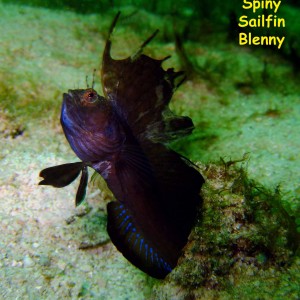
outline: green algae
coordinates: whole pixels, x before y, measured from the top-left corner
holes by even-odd
[[[221,165],[200,165],[200,169],[206,180],[201,193],[203,198],[203,206],[200,211],[198,220],[178,265],[162,284],[155,286],[156,297],[162,299],[268,299],[269,295],[274,295],[274,300],[283,296],[295,300],[299,295],[299,258],[295,254],[300,245],[300,234],[296,229],[295,219],[290,218],[281,204],[279,191],[272,192],[264,188],[248,178],[243,168],[228,167],[228,163]],[[288,277],[292,284],[286,285]]]

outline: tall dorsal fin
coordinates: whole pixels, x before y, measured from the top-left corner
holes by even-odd
[[[103,55],[101,77],[103,89],[106,98],[112,102],[119,115],[125,119],[132,131],[134,136],[140,141],[147,139],[157,142],[167,142],[181,136],[191,133],[194,127],[190,118],[183,116],[177,116],[172,113],[168,106],[174,91],[181,84],[185,77],[183,72],[175,72],[173,68],[164,70],[161,63],[170,57],[168,56],[158,60],[142,54],[143,48],[158,34],[158,29],[143,42],[136,53],[124,59],[116,60],[111,57],[111,36],[120,14],[118,12],[110,28]]]

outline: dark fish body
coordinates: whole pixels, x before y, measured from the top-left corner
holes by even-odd
[[[173,69],[164,70],[161,65],[164,60],[156,60],[141,54],[143,47],[154,37],[155,33],[143,44],[137,55],[121,60],[113,60],[110,55],[111,42],[110,36],[119,16],[118,13],[111,27],[103,56],[102,71],[102,83],[105,97],[99,96],[94,89],[78,90],[71,90],[63,96],[63,102],[61,114],[61,123],[66,137],[73,150],[82,162],[53,167],[43,170],[40,175],[45,179],[39,183],[59,187],[66,186],[82,173],[76,197],[76,206],[84,200],[88,177],[87,166],[91,167],[104,178],[117,200],[107,204],[108,220],[107,229],[113,243],[131,263],[155,278],[163,278],[175,267],[195,220],[197,208],[201,203],[199,192],[204,181],[201,175],[189,161],[166,146],[167,142],[191,132],[193,128],[191,118],[176,116],[167,108],[173,93],[181,82],[182,72],[174,72]]]

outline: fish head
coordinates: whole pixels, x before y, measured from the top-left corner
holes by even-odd
[[[63,102],[65,102],[67,106],[86,107],[98,107],[102,100],[103,103],[104,97],[99,96],[98,93],[92,88],[87,88],[89,89],[84,89],[70,90],[66,93],[63,94]]]
[[[78,127],[78,126],[82,129],[86,131],[93,130],[101,130],[103,124],[106,124],[111,114],[111,106],[105,98],[101,96],[92,88],[82,89],[70,90],[66,93],[63,94],[63,101],[61,113],[61,123],[64,129],[67,129],[75,126]],[[77,130],[81,131],[79,128]]]
[[[117,117],[116,116],[111,102],[102,96],[101,96],[92,88],[85,89],[69,90],[68,93],[63,93],[63,102],[61,112],[61,124],[66,137],[72,149],[82,161],[98,161],[114,154],[123,143],[125,137]]]

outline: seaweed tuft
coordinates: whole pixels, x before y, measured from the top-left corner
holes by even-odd
[[[187,245],[177,267],[168,277],[166,281],[155,288],[156,295],[161,298],[165,296],[174,299],[183,299],[192,295],[197,299],[200,297],[209,298],[213,295],[227,295],[228,291],[232,292],[231,297],[238,292],[242,298],[248,296],[240,289],[245,283],[252,284],[258,280],[260,285],[269,292],[274,292],[274,276],[283,277],[289,272],[299,267],[295,262],[295,253],[299,247],[299,233],[297,233],[295,220],[287,213],[281,203],[281,194],[279,188],[271,191],[258,184],[253,180],[248,178],[247,173],[243,167],[237,168],[236,163],[246,160],[247,156],[240,160],[226,162],[222,159],[220,165],[198,165],[207,182],[202,189],[203,206],[194,229],[191,234]],[[296,287],[288,286],[289,292],[294,293]]]

